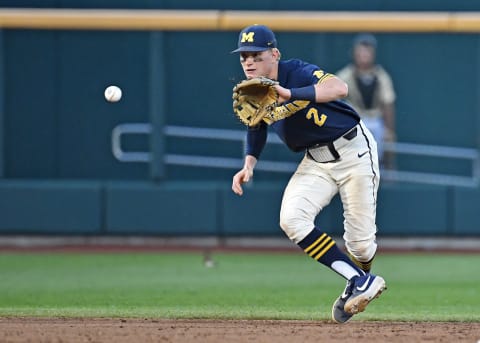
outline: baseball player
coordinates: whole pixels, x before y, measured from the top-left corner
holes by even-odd
[[[243,194],[242,184],[248,182],[253,176],[254,168],[266,143],[268,128],[273,129],[285,144],[294,152],[303,152],[305,155],[284,191],[280,213],[280,226],[287,236],[311,257],[340,275],[347,280],[346,288],[333,304],[332,317],[336,323],[345,323],[354,315],[365,310],[368,304],[382,293],[386,286],[383,277],[369,273],[377,249],[375,220],[379,171],[376,143],[372,135],[362,122],[356,111],[340,99],[347,96],[348,89],[345,83],[335,76],[324,71],[315,65],[296,59],[282,61],[274,33],[264,25],[254,25],[245,28],[239,33],[238,48],[231,53],[238,53],[246,78],[265,77],[279,82],[275,87],[279,95],[279,104],[275,110],[275,121],[264,122],[248,129],[246,154],[243,168],[233,176],[232,191],[239,195]],[[344,207],[344,241],[350,257],[342,251],[324,229],[315,226],[314,221],[316,217],[338,191]]]

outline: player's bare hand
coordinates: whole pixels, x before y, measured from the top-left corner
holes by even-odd
[[[278,101],[280,105],[281,104],[289,100],[291,96],[291,94],[290,90],[283,87],[277,84],[275,87],[278,93],[279,97]]]
[[[253,176],[253,170],[249,168],[243,168],[243,169],[236,173],[233,178],[232,187],[232,191],[236,194],[240,196],[244,194],[243,193],[242,184],[249,182]]]

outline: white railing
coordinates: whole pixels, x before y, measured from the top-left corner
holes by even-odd
[[[382,179],[393,181],[404,181],[421,183],[475,187],[479,184],[480,168],[480,160],[479,153],[476,149],[406,143],[385,143],[385,150],[400,154],[418,155],[443,158],[470,160],[472,164],[471,176],[450,175],[445,174],[395,170],[382,169]],[[151,152],[129,151],[124,151],[121,144],[123,135],[130,134],[152,134],[152,127],[151,123],[126,123],[116,126],[112,131],[112,151],[115,158],[122,162],[142,162],[147,163],[152,160]],[[224,129],[202,128],[175,126],[164,126],[163,135],[174,137],[236,141],[245,143],[245,131]],[[237,158],[215,157],[198,155],[176,154],[165,154],[164,159],[165,164],[188,166],[234,169],[242,168],[243,159]],[[298,164],[294,162],[260,160],[255,169],[265,171],[287,173],[293,172]],[[268,135],[267,144],[283,144],[276,135]]]

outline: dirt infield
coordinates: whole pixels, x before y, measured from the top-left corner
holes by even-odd
[[[400,342],[462,342],[475,343],[480,340],[480,323],[450,323],[396,322],[362,322],[356,321],[343,325],[338,325],[331,322],[313,321],[257,320],[163,320],[141,319],[82,319],[40,318],[0,318],[0,342],[113,342],[117,343],[130,342],[173,342],[177,343],[204,342],[214,343],[267,342],[285,343],[332,342],[366,342],[370,343],[383,342],[393,343]]]

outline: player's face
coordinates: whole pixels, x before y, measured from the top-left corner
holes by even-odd
[[[276,68],[278,56],[277,57],[274,50],[271,49],[260,52],[240,52],[240,62],[246,77],[248,79],[262,76],[270,78],[275,78],[276,74]]]

